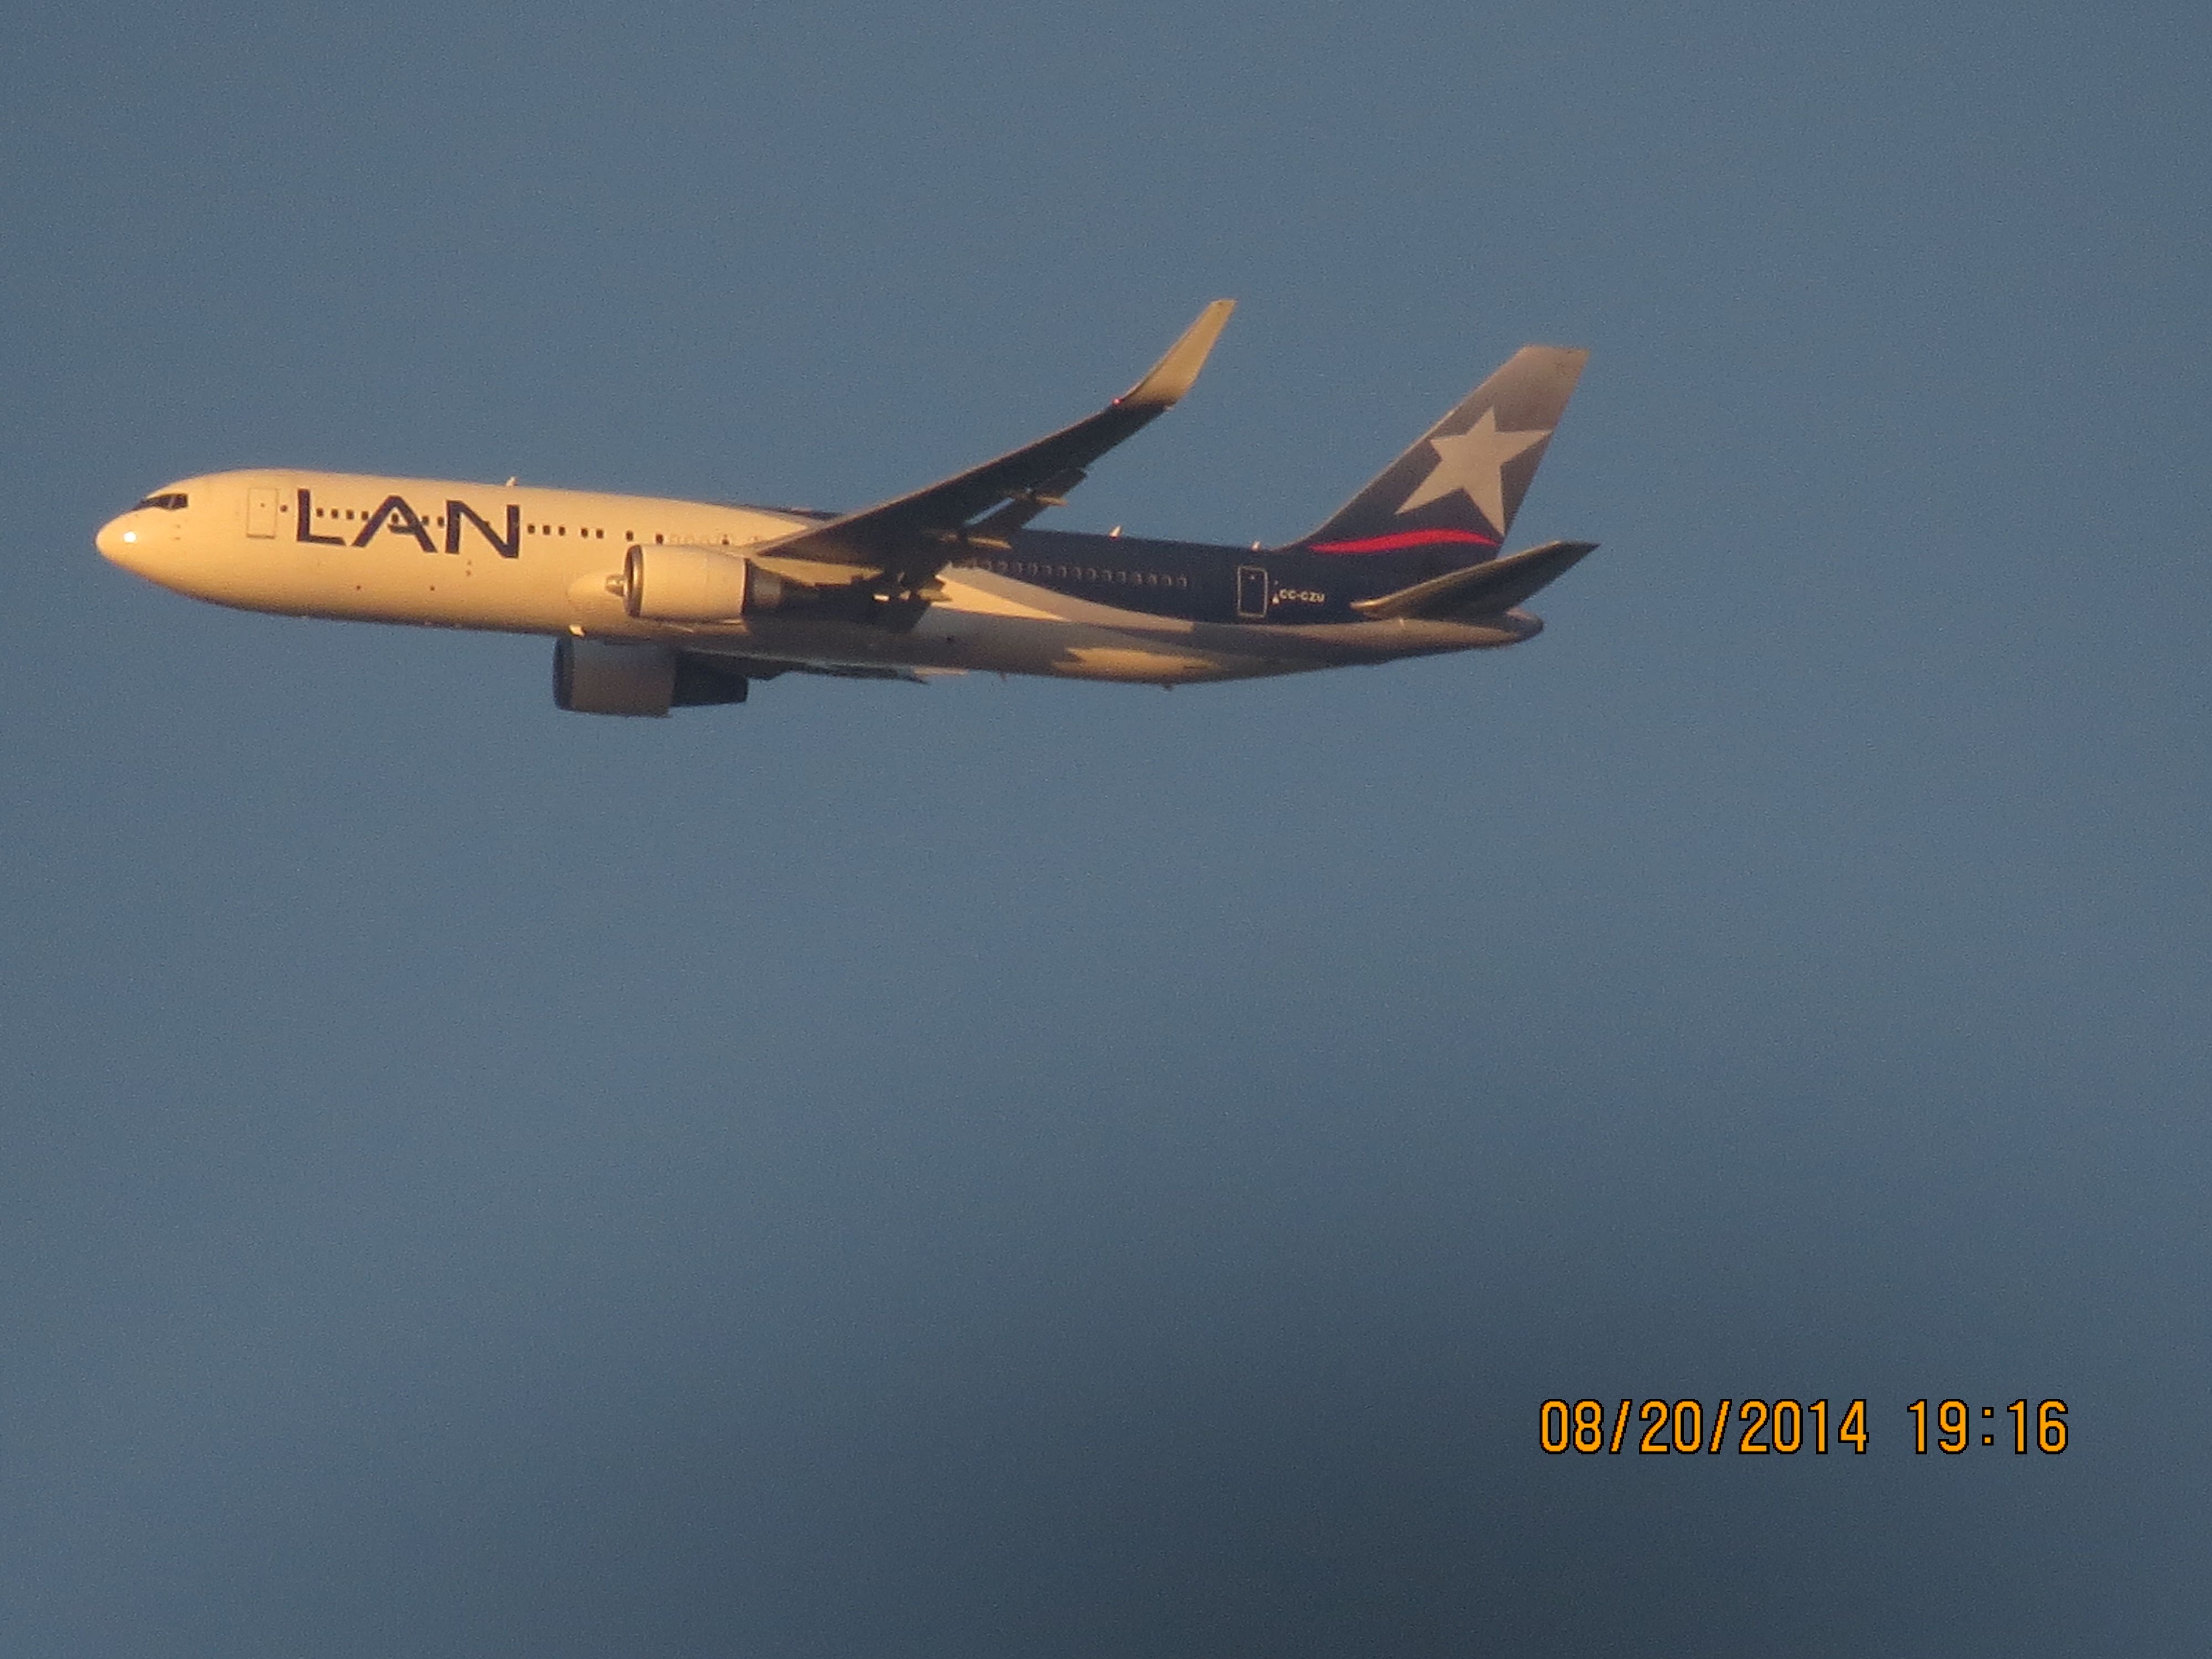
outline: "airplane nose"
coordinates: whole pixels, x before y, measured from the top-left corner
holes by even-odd
[[[98,531],[94,538],[97,550],[109,561],[135,572],[141,568],[142,550],[147,548],[146,538],[138,526],[137,514],[126,514],[109,521]]]

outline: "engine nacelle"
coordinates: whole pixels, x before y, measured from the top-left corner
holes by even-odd
[[[563,711],[605,714],[665,717],[673,702],[678,654],[665,645],[592,640],[564,635],[556,640],[553,671],[554,700]]]
[[[556,639],[553,674],[555,702],[562,711],[665,718],[672,708],[741,703],[747,700],[750,682],[743,674],[659,643],[605,641],[565,635]]]
[[[630,617],[647,620],[696,623],[728,622],[781,607],[787,597],[787,583],[742,556],[702,546],[659,545],[629,547],[622,575],[613,581]]]

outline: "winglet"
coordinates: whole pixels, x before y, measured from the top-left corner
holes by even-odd
[[[1119,406],[1164,410],[1177,402],[1189,391],[1236,305],[1234,300],[1224,299],[1211,302],[1149,373],[1116,402]]]

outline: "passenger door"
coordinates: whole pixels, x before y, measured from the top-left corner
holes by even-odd
[[[1237,568],[1237,614],[1240,619],[1263,620],[1267,613],[1268,589],[1267,572],[1262,568],[1246,566]]]

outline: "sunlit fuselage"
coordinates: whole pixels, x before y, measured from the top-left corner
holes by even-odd
[[[1271,550],[1022,529],[1000,547],[965,550],[942,568],[927,605],[898,628],[832,616],[769,615],[703,623],[657,622],[629,615],[618,590],[625,555],[632,545],[747,549],[781,540],[827,515],[620,495],[326,472],[245,471],[181,479],[100,528],[96,544],[107,559],[169,589],[227,605],[284,615],[667,643],[684,649],[801,663],[945,672],[975,670],[1158,684],[1242,678],[1516,643],[1541,627],[1519,610],[1472,621],[1362,618],[1350,604],[1404,579],[1403,568],[1291,549]]]

